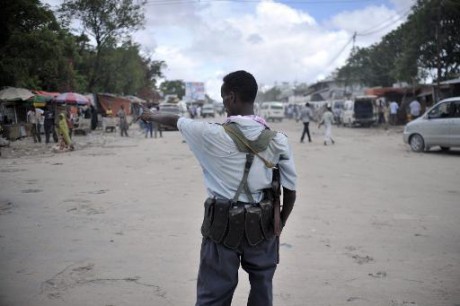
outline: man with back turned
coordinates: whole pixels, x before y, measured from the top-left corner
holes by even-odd
[[[200,263],[197,285],[197,306],[212,305],[231,305],[233,294],[238,282],[238,270],[240,265],[248,273],[251,286],[248,301],[249,306],[269,306],[273,304],[272,281],[278,262],[279,232],[276,220],[278,214],[281,228],[285,225],[294,205],[296,194],[296,174],[292,152],[285,135],[270,130],[263,119],[254,115],[253,107],[258,88],[255,78],[247,71],[237,71],[224,76],[221,94],[228,117],[224,124],[209,123],[168,114],[152,113],[147,110],[140,116],[144,120],[148,120],[171,126],[177,126],[202,168],[208,196],[204,204],[205,212],[201,231],[203,236],[200,255]],[[283,205],[279,213],[276,209],[276,195],[272,187],[274,173],[282,187]]]

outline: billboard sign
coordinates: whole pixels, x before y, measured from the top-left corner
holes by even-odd
[[[185,82],[185,95],[186,99],[190,101],[203,100],[205,99],[205,87],[203,82]]]

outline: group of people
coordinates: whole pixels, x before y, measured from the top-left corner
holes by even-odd
[[[420,102],[416,99],[413,99],[408,105],[407,110],[406,108],[407,120],[409,121],[417,119],[422,113],[422,107]],[[400,109],[400,105],[395,101],[394,100],[389,103],[389,123],[392,125],[396,125],[398,122],[398,114]]]
[[[318,128],[324,125],[325,129],[324,136],[324,145],[327,145],[328,143],[335,144],[335,142],[332,136],[332,125],[334,122],[334,117],[331,106],[327,105],[326,111],[323,114],[318,124]],[[304,107],[300,111],[298,118],[303,124],[304,128],[299,142],[303,143],[306,134],[308,137],[308,141],[312,143],[309,127],[310,122],[313,121],[313,112],[311,108],[310,103],[306,103]]]
[[[158,124],[152,121],[147,121],[144,123],[145,131],[145,138],[147,138],[149,134],[151,139],[152,138],[154,134],[154,138],[157,138],[157,133],[161,139],[163,137],[162,132],[162,130],[160,124]],[[157,106],[152,106],[150,109],[151,112],[154,112],[159,111],[159,107]]]
[[[379,101],[378,106],[378,115],[379,113],[378,122],[380,124],[387,124],[396,125],[398,121],[399,104],[395,101],[390,102],[388,106],[383,101]],[[322,115],[318,125],[319,129],[323,124],[325,128],[324,133],[324,145],[329,144],[327,143],[336,144],[332,136],[332,126],[334,123],[334,116],[330,105],[327,105],[326,110]],[[306,134],[310,143],[311,139],[309,124],[314,118],[310,103],[306,103],[304,107],[300,111],[296,120],[300,120],[304,126],[300,140],[303,144]],[[409,103],[407,112],[409,121],[420,117],[421,113],[421,103],[415,98],[411,103]],[[387,117],[389,112],[389,118]]]
[[[55,112],[51,105],[47,105],[44,111],[38,108],[32,107],[27,113],[27,117],[28,121],[31,125],[31,134],[35,143],[41,143],[41,124],[43,121],[45,136],[45,143],[49,145],[51,136],[52,136],[55,143],[59,142],[59,146],[61,150],[65,149],[74,150],[74,146],[71,139],[73,125],[69,113],[60,113],[58,117],[58,121],[55,120]]]

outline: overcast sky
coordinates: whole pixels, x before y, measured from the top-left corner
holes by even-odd
[[[142,50],[154,60],[164,60],[167,64],[167,68],[164,72],[168,80],[179,80],[205,83],[206,92],[214,99],[220,100],[220,87],[223,76],[230,72],[243,69],[252,73],[256,78],[260,86],[268,87],[276,83],[286,82],[311,83],[324,78],[337,68],[344,64],[352,47],[352,37],[354,32],[358,33],[355,44],[359,46],[367,46],[379,42],[382,36],[395,29],[405,21],[410,8],[415,0],[232,0],[148,0],[145,9],[145,28],[133,34],[133,39],[142,46]],[[44,0],[54,9],[62,0]]]

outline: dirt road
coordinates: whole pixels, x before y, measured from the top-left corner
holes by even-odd
[[[69,153],[56,154],[42,148],[27,156],[12,158],[11,148],[4,150],[0,163],[0,272],[0,305],[26,306],[135,305],[167,305],[182,306],[194,304],[199,251],[202,208],[205,192],[200,168],[178,132],[167,132],[162,139],[146,139],[138,132],[130,130],[132,137],[122,138],[113,134],[75,137],[80,149]],[[274,299],[277,306],[336,305],[400,305],[449,306],[460,305],[460,152],[416,154],[402,143],[402,127],[386,131],[381,129],[339,128],[333,130],[337,144],[324,147],[320,131],[313,127],[313,143],[300,143],[301,124],[293,121],[272,124],[273,128],[284,132],[290,137],[295,156],[298,173],[298,200],[281,240],[281,261],[274,280]],[[245,305],[249,287],[246,275],[242,272],[233,305]],[[21,150],[31,152],[28,144]]]

